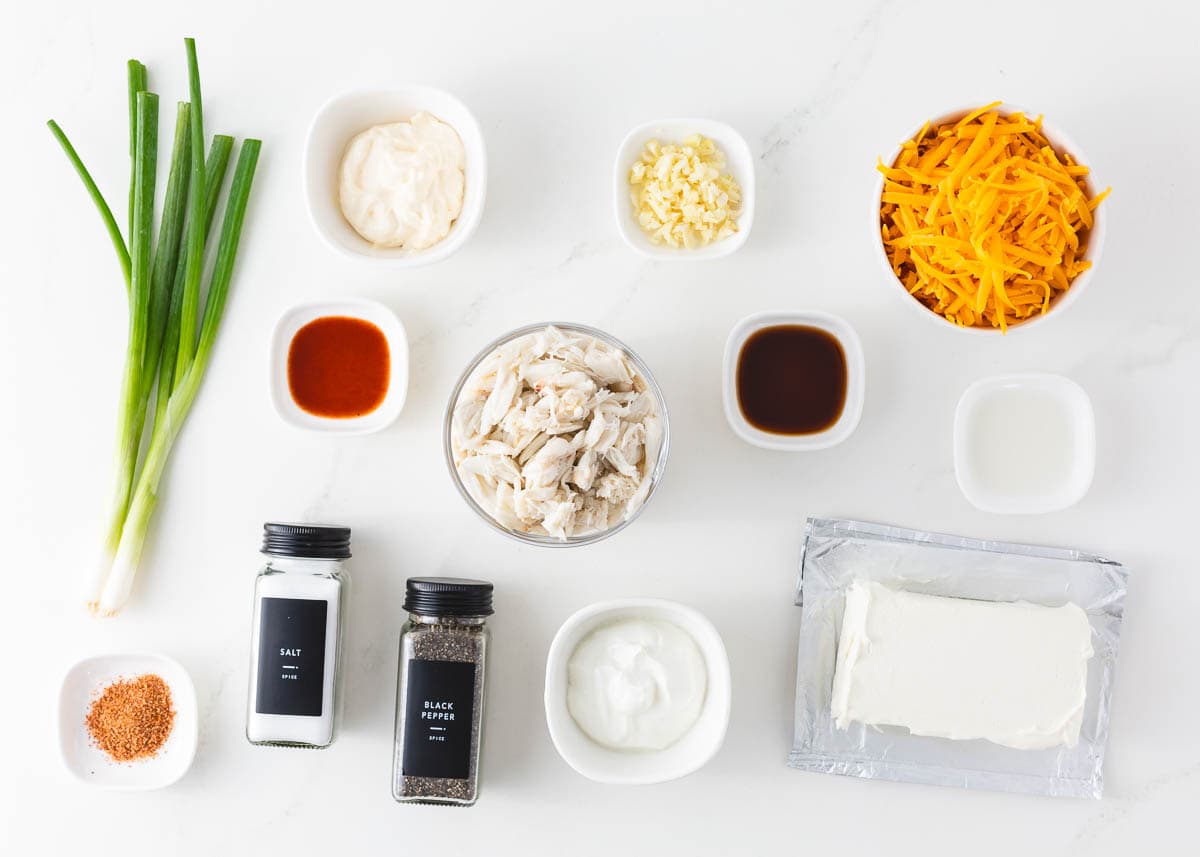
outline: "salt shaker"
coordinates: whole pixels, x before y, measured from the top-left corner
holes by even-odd
[[[316,748],[326,747],[333,743],[340,704],[339,661],[347,577],[342,563],[351,556],[349,527],[300,524],[268,523],[264,525],[263,553],[268,560],[255,581],[246,737],[253,744]]]
[[[404,608],[410,615],[401,632],[397,687],[395,743],[393,763],[392,793],[396,801],[469,806],[477,801],[484,702],[486,654],[488,644],[487,617],[492,614],[493,584],[464,578],[409,578]]]

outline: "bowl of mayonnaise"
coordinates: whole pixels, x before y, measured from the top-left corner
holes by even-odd
[[[728,725],[731,703],[730,667],[723,642],[714,625],[697,610],[677,602],[655,599],[626,599],[596,603],[577,611],[559,628],[548,653],[545,686],[545,711],[552,740],[561,757],[580,774],[594,781],[615,784],[648,784],[677,779],[698,770],[720,750]]]
[[[395,267],[413,267],[443,260],[461,248],[474,231],[482,215],[486,190],[486,152],[479,123],[464,103],[452,94],[432,87],[411,85],[395,89],[354,91],[333,97],[316,113],[308,133],[303,170],[308,211],[316,231],[333,249],[354,258],[388,263]]]

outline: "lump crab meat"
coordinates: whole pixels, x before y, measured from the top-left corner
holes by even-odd
[[[622,350],[586,334],[550,326],[505,343],[483,359],[460,393],[451,419],[451,443],[455,465],[464,485],[481,507],[506,528],[564,539],[605,531],[636,513],[649,494],[662,446],[661,410],[645,378]]]

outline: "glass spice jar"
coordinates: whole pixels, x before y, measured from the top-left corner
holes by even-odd
[[[489,635],[484,622],[492,612],[493,584],[484,581],[432,577],[408,579],[404,609],[410,614],[400,634],[392,788],[393,797],[400,802],[471,806],[477,801],[484,702],[486,655]]]
[[[341,698],[340,655],[345,596],[349,581],[342,562],[350,556],[350,527],[267,522],[264,527],[262,552],[268,559],[255,580],[246,735],[251,744],[315,748],[328,747],[334,740]]]

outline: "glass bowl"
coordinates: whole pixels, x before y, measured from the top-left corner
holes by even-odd
[[[446,462],[453,481],[460,494],[470,507],[493,529],[523,543],[545,547],[574,547],[595,543],[613,535],[629,526],[644,510],[655,494],[661,481],[668,457],[670,442],[670,429],[668,412],[661,390],[650,371],[639,355],[618,339],[598,329],[580,324],[550,321],[522,326],[492,341],[474,356],[456,382],[449,397],[444,417],[443,432],[443,446]],[[514,340],[551,326],[590,336],[623,351],[645,380],[649,391],[656,400],[662,423],[662,443],[652,476],[651,488],[641,506],[631,514],[627,514],[619,523],[606,529],[582,535],[560,539],[537,533],[528,533],[509,529],[491,516],[477,501],[460,477],[455,463],[451,437],[454,410],[462,390],[486,357],[498,348]]]

